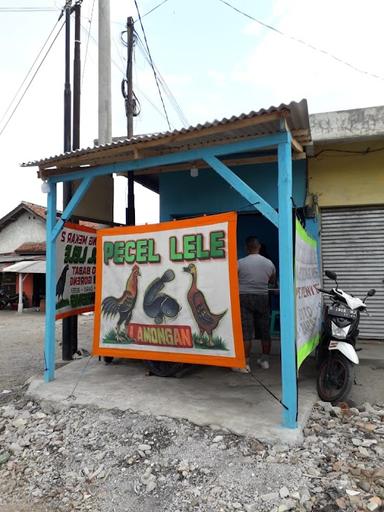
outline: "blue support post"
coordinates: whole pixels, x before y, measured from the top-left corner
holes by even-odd
[[[55,240],[60,232],[64,224],[71,215],[74,209],[80,201],[88,189],[94,178],[92,177],[83,178],[81,182],[63,212],[60,219],[56,223],[52,232],[53,240]]]
[[[282,390],[282,401],[288,409],[283,409],[283,426],[290,428],[297,428],[297,373],[295,339],[295,310],[293,264],[293,233],[292,210],[292,164],[290,135],[287,142],[278,144],[278,196],[279,218],[279,256],[280,278],[280,300],[281,346]]]
[[[205,156],[204,159],[217,173],[249,202],[252,206],[258,210],[278,228],[278,215],[275,209],[272,207],[246,183],[240,178],[229,168],[214,156]]]
[[[54,379],[55,367],[55,316],[56,312],[55,308],[56,302],[55,288],[56,284],[56,244],[52,235],[54,227],[56,223],[56,204],[57,188],[55,183],[49,183],[50,189],[48,195],[47,211],[46,230],[46,305],[45,328],[45,343],[44,347],[45,365],[44,379],[46,383]]]

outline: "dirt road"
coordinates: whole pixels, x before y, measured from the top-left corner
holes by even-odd
[[[42,373],[44,368],[43,344],[44,340],[44,314],[34,311],[27,311],[20,315],[16,311],[0,310],[0,393],[5,389],[11,390],[16,386],[23,385],[28,378],[37,373]],[[79,316],[79,348],[90,350],[92,337],[93,317]],[[56,357],[57,363],[62,363],[61,356],[61,324],[60,320],[56,324]]]

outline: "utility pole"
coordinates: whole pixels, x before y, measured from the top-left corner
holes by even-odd
[[[67,0],[64,8],[65,12],[65,73],[64,96],[64,152],[71,151],[71,95],[70,72],[70,24],[71,4],[71,0]],[[66,202],[66,195],[71,188],[72,187],[64,187],[64,202]]]
[[[64,8],[65,12],[65,74],[64,97],[64,152],[68,152],[72,150],[71,139],[71,95],[70,72],[70,18],[72,7],[72,0],[67,0]],[[64,318],[62,322],[62,359],[67,361],[72,359],[73,351],[72,347],[73,343],[73,322],[70,316],[69,318]],[[69,202],[72,196],[72,182],[63,182],[63,208],[65,208]]]
[[[72,137],[72,149],[75,150],[80,148],[80,106],[81,84],[81,6],[82,0],[77,0],[73,8],[73,10],[75,17],[75,32],[74,51],[73,74],[73,114]],[[75,315],[68,318],[69,328],[69,342],[71,349],[71,358],[78,349],[78,316]]]
[[[75,14],[75,38],[74,49],[73,86],[73,136],[72,149],[75,150],[80,148],[80,109],[81,87],[81,10],[81,0],[77,0],[77,1],[73,9]]]
[[[98,0],[99,14],[99,20],[98,33],[99,43],[98,66],[98,84],[99,88],[98,93],[98,145],[110,143],[112,139],[112,132],[111,127],[112,123],[111,106],[111,48],[110,25],[110,9],[109,0]]]
[[[133,93],[132,70],[134,35],[134,21],[132,17],[127,17],[127,62],[126,81],[122,82],[126,84],[126,91],[123,87],[123,93],[125,100],[125,105],[127,120],[127,134],[130,139],[133,135],[133,121],[135,106]],[[134,175],[133,170],[127,173],[128,190],[127,195],[126,222],[127,225],[135,225],[135,209],[134,186]]]

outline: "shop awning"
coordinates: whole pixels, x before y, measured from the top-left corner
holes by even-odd
[[[1,270],[4,272],[26,273],[45,274],[46,272],[46,261],[31,260],[33,261],[22,261],[6,267]]]

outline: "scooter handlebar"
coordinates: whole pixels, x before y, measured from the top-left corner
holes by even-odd
[[[326,290],[319,287],[317,287],[317,290],[322,293],[327,293],[325,294],[331,295],[331,292]]]

